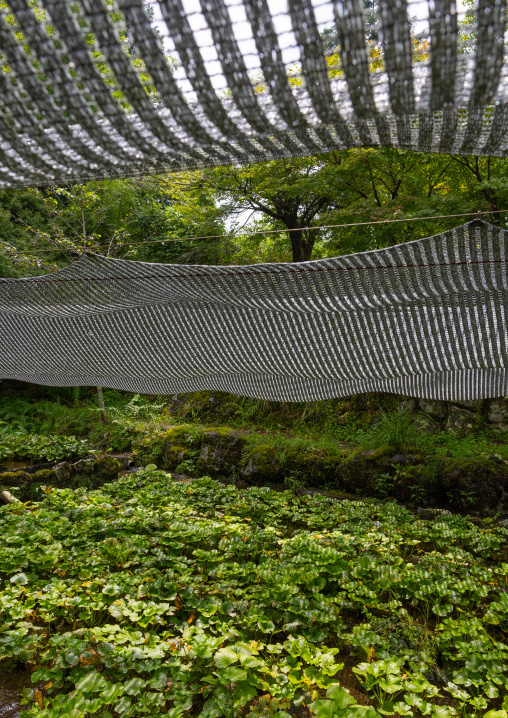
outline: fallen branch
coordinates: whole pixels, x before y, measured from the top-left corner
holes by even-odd
[[[3,500],[4,502],[8,504],[21,503],[20,500],[10,493],[10,492],[6,490],[2,492],[0,492],[0,496]]]

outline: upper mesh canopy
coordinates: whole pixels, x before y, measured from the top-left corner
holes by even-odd
[[[181,392],[214,389],[260,398],[292,401],[321,399],[371,391],[383,391],[437,399],[466,400],[508,395],[507,264],[508,232],[477,220],[443,234],[386,249],[299,264],[262,264],[247,266],[192,266],[152,264],[86,255],[64,269],[42,277],[0,281],[0,377],[61,386],[96,385],[145,393]]]
[[[141,0],[23,0],[9,0],[0,9],[0,46],[3,68],[0,74],[0,186],[9,187],[185,169],[225,163],[243,163],[365,145],[378,145],[436,152],[505,155],[507,150],[508,84],[505,54],[506,0],[483,0],[465,16],[458,13],[456,0],[335,0],[158,0],[144,5]]]

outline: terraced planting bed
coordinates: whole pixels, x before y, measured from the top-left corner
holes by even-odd
[[[23,690],[27,718],[179,716],[225,717],[250,716],[318,716],[472,716],[506,717],[508,706],[508,531],[489,519],[472,522],[463,517],[439,514],[435,521],[423,521],[398,504],[374,500],[350,501],[257,488],[241,491],[206,478],[182,483],[152,466],[95,490],[48,488],[42,503],[1,506],[2,550],[0,554],[0,665],[32,669],[32,687]]]

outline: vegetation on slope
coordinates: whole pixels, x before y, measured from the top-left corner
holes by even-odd
[[[242,492],[207,479],[179,483],[153,466],[95,491],[48,490],[42,504],[0,507],[3,547],[0,559],[1,609],[0,657],[31,663],[35,689],[24,692],[31,705],[26,718],[139,716],[211,717],[314,715],[319,717],[395,715],[468,716],[506,716],[508,679],[507,530],[493,527],[488,519],[479,527],[459,517],[442,515],[434,522],[424,522],[394,503],[346,502],[257,488]]]

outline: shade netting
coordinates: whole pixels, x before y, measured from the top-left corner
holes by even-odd
[[[505,37],[507,0],[481,0],[476,8],[449,0],[191,0],[72,0],[8,0],[0,8],[0,187],[35,185],[197,168],[311,154],[360,146],[387,146],[424,151],[505,156],[507,148],[508,86]]]
[[[508,395],[508,357],[506,303],[508,284],[506,259],[508,232],[478,220],[442,234],[385,249],[298,264],[262,264],[243,266],[160,265],[86,254],[62,270],[42,277],[0,281],[0,377],[58,386],[97,385],[144,393],[179,393],[201,390],[219,390],[259,398],[292,401],[314,400],[373,391],[383,391],[436,399],[467,400]]]

